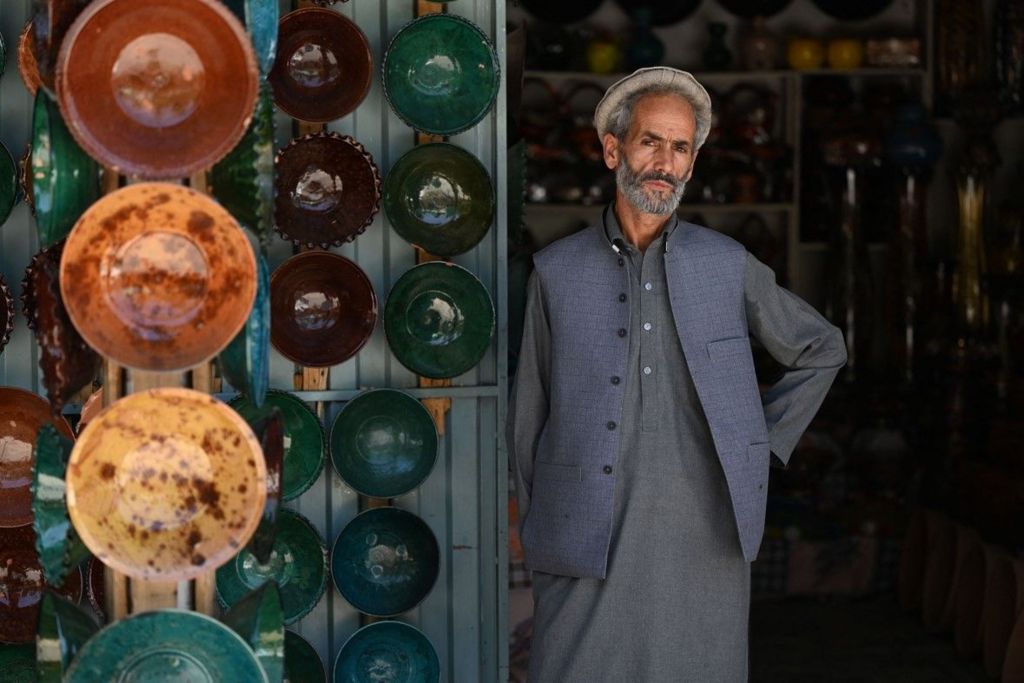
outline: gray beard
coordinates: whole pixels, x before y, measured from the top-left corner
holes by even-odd
[[[636,209],[644,213],[662,216],[668,215],[674,212],[678,206],[685,190],[686,182],[671,175],[654,171],[642,174],[633,171],[623,153],[621,162],[616,168],[616,183],[627,199]],[[660,180],[673,185],[673,192],[666,198],[662,198],[644,188],[642,183],[648,180]]]

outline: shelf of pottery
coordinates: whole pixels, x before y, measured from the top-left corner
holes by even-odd
[[[39,248],[20,281],[20,313],[36,339],[44,396],[13,386],[0,388],[0,638],[0,665],[6,680],[93,681],[175,676],[179,680],[312,681],[354,681],[447,679],[452,668],[443,643],[403,618],[429,599],[450,553],[449,520],[425,518],[394,503],[434,476],[453,479],[442,445],[453,396],[496,398],[504,383],[479,381],[475,368],[496,358],[495,272],[482,279],[452,259],[494,263],[490,251],[474,251],[493,231],[497,196],[491,172],[473,152],[447,139],[493,119],[501,73],[496,48],[484,30],[438,3],[408,3],[369,39],[347,10],[304,2],[284,13],[276,0],[40,0],[17,43],[17,66],[33,101],[28,147],[20,163],[3,153],[0,211],[5,219],[20,198],[31,206],[34,221],[2,230],[36,229]],[[385,174],[370,151],[383,143],[339,133],[357,116],[368,130],[407,126],[409,144]],[[396,362],[391,384],[354,375],[355,358],[372,340],[379,366]],[[16,328],[15,283],[0,282],[0,348]],[[380,302],[388,258],[409,265]],[[347,606],[323,611],[303,639],[301,622],[326,598]],[[319,501],[303,507],[329,459]],[[6,367],[31,362],[7,350]]]
[[[634,3],[623,0],[584,0],[557,4],[524,0],[521,11],[509,19],[526,24],[527,66],[520,130],[527,146],[526,225],[533,243],[539,247],[597,217],[600,209],[614,194],[614,180],[603,166],[600,147],[590,128],[590,115],[605,88],[635,68],[661,63],[691,70],[710,91],[717,115],[683,198],[679,215],[735,236],[779,274],[781,280],[803,296],[821,305],[819,286],[827,240],[821,233],[822,213],[808,210],[823,191],[813,184],[821,169],[807,167],[822,158],[819,129],[833,130],[832,121],[815,120],[825,106],[840,107],[835,97],[848,97],[842,106],[864,118],[886,114],[867,109],[879,99],[930,103],[930,80],[924,64],[929,51],[930,13],[928,2],[897,3],[886,0],[852,3],[817,0],[645,2]],[[827,202],[840,197],[829,187]]]

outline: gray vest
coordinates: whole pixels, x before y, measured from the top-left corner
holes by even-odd
[[[554,243],[534,256],[544,295],[552,340],[549,416],[536,448],[530,506],[523,528],[522,540],[529,568],[569,576],[605,577],[611,532],[619,442],[618,424],[623,411],[623,382],[612,380],[626,375],[630,306],[621,295],[629,290],[627,268],[598,225]],[[766,424],[748,337],[744,298],[745,249],[736,241],[712,230],[681,221],[666,242],[665,267],[670,301],[678,336],[727,480],[742,550],[748,562],[756,556],[763,532],[770,452]]]

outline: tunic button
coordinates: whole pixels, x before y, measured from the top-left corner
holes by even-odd
[[[606,474],[611,474],[613,470],[613,468],[609,465],[605,465],[603,468],[603,472]]]
[[[627,297],[625,293],[620,293],[619,297],[619,301],[621,302],[625,302],[627,299]]]
[[[652,328],[652,324],[648,322],[649,323],[644,323],[643,328],[646,331],[650,331]]]
[[[648,282],[644,284],[644,286],[645,290],[649,291],[652,290],[652,283]]]
[[[652,368],[648,366],[643,368],[643,373],[646,375],[650,375],[652,372]]]
[[[616,423],[613,421],[609,421],[607,424],[607,429],[610,430],[614,430],[616,427]]]
[[[618,336],[621,337],[625,337],[628,331],[624,328],[620,328],[618,331]]]
[[[611,378],[611,382],[613,385],[617,385],[621,382],[620,377],[616,376],[612,376]]]

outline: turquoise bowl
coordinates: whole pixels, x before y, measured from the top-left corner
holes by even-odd
[[[0,644],[0,672],[3,672],[3,679],[5,683],[38,683],[38,676],[36,665],[36,649],[35,644]]]
[[[401,391],[390,389],[377,389],[364,392],[345,404],[333,423],[330,435],[332,463],[339,476],[355,491],[365,496],[380,498],[392,498],[408,492],[420,485],[433,468],[438,452],[438,436],[433,419],[421,402]]]
[[[19,198],[19,168],[6,146],[0,143],[0,226],[6,221]]]
[[[91,637],[101,628],[92,612],[85,609],[48,589],[43,594],[40,604],[39,618],[36,640],[39,683],[60,683],[77,654]]]
[[[65,473],[73,442],[65,438],[51,425],[45,425],[39,429],[35,443],[32,490],[33,527],[36,533],[36,547],[45,580],[49,585],[61,586],[69,572],[90,555],[71,523],[67,510]]]
[[[285,629],[285,683],[327,683],[327,675],[319,655],[309,642],[295,632]]]
[[[250,36],[261,76],[265,79],[274,63],[278,39],[279,0],[222,0],[244,24]]]
[[[355,517],[341,531],[332,550],[331,565],[334,582],[342,596],[359,611],[372,616],[391,617],[412,609],[430,593],[439,573],[440,554],[437,540],[428,525],[415,514],[393,507],[381,507],[366,510]]]
[[[244,549],[230,561],[216,570],[216,593],[221,605],[226,608],[233,606],[252,590],[271,580],[276,581],[279,588],[285,624],[295,623],[314,608],[325,592],[327,579],[327,559],[324,541],[304,516],[287,509],[282,509],[279,515],[273,549],[268,563],[260,564],[249,549]]]
[[[268,683],[268,678],[248,644],[230,628],[213,618],[199,613],[180,610],[158,610],[139,613],[112,623],[90,639],[76,656],[64,680],[68,683],[95,683],[99,681],[244,681],[254,683]]]
[[[282,470],[281,497],[283,501],[293,500],[311,487],[319,477],[325,461],[326,440],[322,423],[314,411],[302,400],[290,393],[278,390],[267,390],[264,405],[258,408],[242,395],[232,399],[229,403],[248,423],[252,424],[269,413],[271,408],[276,407],[281,411],[284,424],[284,452]]]
[[[485,287],[475,275],[460,266],[445,262],[427,262],[414,267],[401,276],[390,291],[385,307],[384,326],[390,348],[402,365],[419,375],[436,379],[456,377],[475,367],[489,348],[494,330],[495,316],[493,304]]]
[[[257,253],[257,292],[249,317],[242,329],[219,355],[220,367],[224,378],[254,406],[259,408],[263,404],[269,384],[270,279],[269,269],[263,256]]]
[[[486,169],[476,157],[460,147],[446,143],[418,145],[402,156],[391,169],[384,182],[382,202],[386,215],[397,233],[408,242],[432,254],[448,257],[466,252],[480,242],[489,230],[494,216],[495,203],[493,187]]]
[[[270,681],[279,681],[283,678],[285,655],[285,641],[282,602],[276,582],[268,581],[260,587],[243,596],[223,617],[223,622],[244,639],[252,649]]]
[[[437,683],[440,678],[440,664],[435,648],[423,633],[411,625],[396,621],[382,621],[362,627],[349,638],[337,655],[333,673],[333,683],[379,683],[385,681],[392,683]]]
[[[406,25],[394,36],[385,54],[382,77],[385,94],[393,110],[408,125],[423,132],[450,136],[476,125],[492,108],[500,86],[500,65],[494,47],[482,30],[470,21],[452,14],[430,14],[414,20]]]

